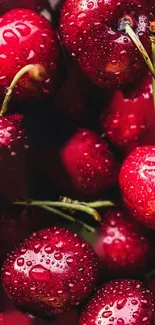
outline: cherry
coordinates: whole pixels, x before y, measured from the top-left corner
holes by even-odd
[[[127,153],[133,150],[137,145],[144,144],[154,144],[155,126],[155,116],[153,100],[152,93],[152,79],[150,75],[147,75],[141,83],[135,84],[129,89],[131,90],[123,89],[125,91],[117,90],[112,97],[109,103],[109,106],[107,110],[103,109],[101,113],[100,119],[100,123],[101,129],[104,132],[111,142],[113,144],[122,150]]]
[[[13,300],[17,306],[33,314],[46,315],[50,316],[62,313],[69,310],[80,303],[92,290],[95,286],[98,272],[98,260],[91,247],[81,238],[67,229],[57,227],[53,227],[34,234],[18,247],[6,260],[4,264],[2,277],[3,285],[7,293]]]
[[[107,325],[109,324],[114,325],[124,325],[133,324],[140,325],[142,324],[147,325],[151,325],[154,317],[154,305],[152,293],[147,289],[143,285],[140,281],[136,280],[128,279],[122,279],[118,280],[114,280],[106,284],[98,290],[98,292],[90,300],[82,312],[78,324],[81,325],[87,324],[88,325],[94,325],[98,324]]]
[[[94,248],[101,261],[101,264],[104,274],[106,273],[111,276],[115,276],[132,275],[143,271],[148,268],[152,257],[151,252],[151,246],[147,237],[143,230],[125,210],[124,208],[113,207],[106,209],[105,208],[99,216],[103,216],[101,226],[98,231],[98,235],[95,243]]]
[[[143,223],[149,227],[155,230],[155,211],[154,207],[155,193],[154,171],[155,167],[155,146],[146,146],[138,147],[126,158],[121,168],[119,178],[119,182],[122,194],[123,200],[130,210],[135,218]]]
[[[67,48],[68,51],[77,62],[84,73],[91,81],[101,87],[106,87],[115,88],[133,81],[143,74],[145,69],[145,64],[141,55],[125,31],[125,24],[128,22],[142,42],[145,48],[149,53],[150,49],[150,42],[147,33],[147,28],[149,16],[145,0],[134,0],[130,1],[124,0],[119,1],[115,0],[102,0],[96,1],[78,0],[74,2],[71,0],[66,0],[62,8],[60,23],[60,33],[63,45]]]
[[[75,132],[67,142],[61,151],[61,158],[62,164],[66,174],[68,175],[68,182],[74,190],[75,189],[80,195],[80,193],[84,196],[89,196],[98,194],[108,188],[114,185],[116,181],[117,175],[117,165],[115,161],[114,157],[107,144],[99,135],[94,132],[90,130],[84,129],[80,129]]]
[[[18,71],[27,64],[36,63],[40,63],[46,68],[46,77],[40,84],[36,81],[31,81],[28,76],[24,76],[16,87],[15,94],[20,98],[37,97],[44,94],[53,93],[57,88],[59,84],[63,69],[60,75],[60,61],[61,57],[59,45],[55,33],[50,24],[44,17],[32,11],[24,9],[13,9],[2,16],[0,22],[0,64],[1,68],[0,77],[0,96],[4,95],[5,91]]]

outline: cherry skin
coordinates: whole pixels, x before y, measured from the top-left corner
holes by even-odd
[[[103,272],[111,276],[122,276],[138,274],[148,268],[148,266],[150,263],[152,255],[151,253],[152,249],[148,238],[140,225],[136,223],[134,219],[122,208],[113,207],[105,209],[100,214],[102,218],[103,215],[101,226],[98,231],[98,235],[94,247],[95,250],[100,259]]]
[[[62,8],[60,23],[60,32],[62,43],[77,62],[84,73],[91,81],[100,87],[116,88],[133,81],[143,74],[146,66],[142,57],[138,50],[124,30],[124,20],[128,20],[148,52],[150,51],[150,42],[147,33],[148,17],[149,19],[148,11],[145,0],[134,0],[130,1],[124,0],[119,1],[115,0],[92,0],[94,1],[80,0],[74,1],[70,0],[66,0]]]
[[[155,198],[155,171],[155,146],[146,146],[138,147],[126,158],[121,168],[119,178],[119,182],[122,195],[124,202],[130,210],[134,217],[141,222],[150,228],[155,229],[155,204],[154,206]]]
[[[20,98],[37,97],[46,94],[52,94],[57,88],[60,81],[60,61],[61,57],[59,45],[55,33],[50,24],[44,17],[32,11],[24,9],[13,9],[2,16],[0,20],[0,63],[1,67],[0,78],[0,95],[4,97],[5,90],[10,84],[17,72],[23,67],[28,64],[42,64],[47,71],[45,80],[42,82],[32,81],[28,75],[24,76],[19,82],[15,90],[15,94]]]
[[[130,152],[135,149],[137,145],[150,144],[155,144],[155,116],[153,100],[152,91],[152,77],[148,74],[141,83],[134,84],[131,89],[127,91],[127,89],[123,91],[117,90],[114,94],[111,99],[107,110],[103,109],[100,116],[100,125],[101,129],[106,135],[111,143],[121,149],[125,154]]]
[[[92,131],[85,129],[78,129],[72,136],[61,151],[61,156],[62,164],[66,173],[68,176],[68,181],[71,185],[73,189],[85,196],[97,195],[100,192],[114,185],[116,181],[117,177],[117,165],[115,161],[114,157],[112,153],[109,149],[108,145],[99,135]]]
[[[120,279],[122,280],[115,280],[108,283],[101,287],[95,295],[90,300],[82,312],[79,320],[78,325],[94,325],[98,324],[107,325],[109,324],[114,325],[129,325],[127,324],[140,325],[142,324],[147,325],[151,325],[153,320],[154,314],[154,305],[152,293],[147,289],[143,285],[140,281],[136,280]]]
[[[13,115],[8,115],[5,117],[0,117],[0,196],[6,200],[11,202],[18,199],[27,198],[28,194],[28,184],[27,178],[28,180],[26,160],[29,147],[28,139],[22,126],[23,115],[19,114],[15,114]]]
[[[53,227],[33,234],[30,238],[26,239],[6,260],[4,264],[2,277],[3,285],[7,293],[13,300],[17,306],[33,314],[38,314],[44,316],[50,316],[60,314],[69,310],[80,303],[94,288],[96,284],[98,273],[98,259],[90,246],[81,238],[69,230],[57,227]]]

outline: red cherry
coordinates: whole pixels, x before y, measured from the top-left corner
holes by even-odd
[[[116,276],[131,275],[142,272],[147,269],[152,257],[151,250],[151,246],[148,238],[144,231],[132,218],[126,211],[122,208],[113,207],[113,208],[104,209],[100,214],[101,218],[103,215],[103,220],[99,229],[97,238],[95,243],[94,248],[101,261],[101,266],[105,275],[105,271],[109,275]]]
[[[100,87],[111,87],[115,88],[133,81],[143,74],[146,66],[141,55],[129,37],[125,32],[124,26],[126,18],[128,20],[148,52],[150,51],[150,42],[147,33],[148,17],[149,19],[148,11],[145,0],[134,0],[130,1],[124,0],[119,1],[115,0],[94,0],[90,1],[84,0],[78,0],[73,2],[72,0],[66,0],[62,9],[60,21],[60,33],[63,45],[67,48],[68,51],[78,63],[85,75],[94,83]]]
[[[119,177],[119,181],[123,199],[125,203],[131,211],[134,217],[149,227],[155,230],[155,183],[154,179],[155,173],[155,146],[144,146],[140,147],[137,147],[125,160],[121,168]]]
[[[60,79],[60,50],[55,33],[50,24],[44,17],[32,11],[24,9],[13,9],[2,16],[0,20],[0,64],[1,68],[0,77],[0,92],[1,96],[4,96],[5,90],[10,84],[17,72],[23,67],[28,64],[38,63],[43,65],[47,71],[46,78],[43,82],[32,81],[28,75],[25,76],[21,79],[16,87],[15,93],[19,98],[36,97],[45,94],[53,93],[59,85]]]
[[[111,142],[126,153],[131,151],[136,148],[137,145],[144,144],[155,144],[154,135],[155,137],[155,116],[153,100],[152,93],[152,78],[149,74],[141,83],[142,84],[134,85],[130,91],[116,91],[113,96],[109,103],[109,107],[105,111],[105,107],[101,113],[100,122],[101,130],[104,132]]]
[[[121,279],[112,281],[104,285],[90,300],[82,312],[79,321],[78,325],[94,325],[98,324],[107,325],[109,324],[114,325],[129,325],[127,324],[140,325],[142,324],[147,325],[151,325],[154,317],[154,304],[151,292],[143,286],[143,285],[140,281],[136,280]]]
[[[68,141],[64,147],[61,151],[61,157],[62,165],[67,176],[68,182],[73,189],[85,196],[95,195],[104,190],[114,185],[116,181],[117,175],[117,165],[115,161],[114,157],[107,144],[100,136],[92,131],[85,129],[79,129]]]
[[[98,272],[98,260],[91,247],[81,238],[66,229],[54,227],[33,234],[30,238],[26,239],[24,243],[6,259],[3,269],[3,285],[7,293],[13,300],[17,306],[31,313],[42,315],[54,315],[62,313],[69,310],[80,303],[92,290],[95,286]]]

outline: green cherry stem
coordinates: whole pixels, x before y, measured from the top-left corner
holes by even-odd
[[[125,27],[126,31],[126,32],[137,47],[138,49],[142,55],[149,69],[152,74],[153,77],[155,77],[155,69],[153,64],[148,54],[140,40],[135,33],[130,25],[130,24],[131,23],[127,22]]]
[[[151,22],[150,25],[150,37],[152,49],[152,60],[154,68],[155,70],[155,22]],[[155,107],[155,79],[153,76],[152,81],[153,93],[154,109]]]
[[[10,85],[7,89],[5,97],[0,111],[0,116],[2,116],[6,113],[8,105],[11,99],[13,90],[18,82],[23,76],[24,74],[28,73],[31,78],[38,81],[42,81],[44,76],[46,72],[44,67],[42,65],[38,64],[29,64],[25,66],[20,70],[18,72],[15,76]]]
[[[41,205],[40,207],[38,204],[39,207],[44,209],[48,211],[53,213],[54,214],[59,215],[59,216],[64,218],[69,221],[73,223],[77,223],[81,225],[87,230],[90,232],[93,232],[91,233],[95,232],[95,228],[94,228],[83,222],[77,219],[76,219],[69,215],[59,210],[52,207]]]
[[[79,204],[92,208],[96,209],[99,208],[106,207],[110,207],[115,206],[115,203],[111,201],[105,200],[106,201],[100,200],[92,202],[80,202],[76,200],[73,200],[69,198],[61,196],[60,199],[61,202],[65,202],[75,204]]]
[[[111,201],[95,201],[93,202],[86,203],[89,207],[94,208],[110,207],[115,206],[115,204]]]
[[[93,208],[86,205],[81,204],[80,202],[73,203],[54,201],[32,201],[28,202],[24,201],[18,201],[13,204],[19,205],[23,205],[38,206],[43,206],[54,207],[64,209],[70,209],[86,213],[86,214],[91,215],[94,219],[96,221],[100,222],[101,220],[100,216],[97,211]]]

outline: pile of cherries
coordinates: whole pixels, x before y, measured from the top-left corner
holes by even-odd
[[[7,325],[40,325],[44,324],[103,325],[155,325],[155,142],[155,0],[66,0],[52,5],[48,0],[0,0],[0,189],[0,264],[1,268],[0,295],[0,323]],[[154,26],[154,30],[150,30],[150,23]],[[10,303],[13,309],[10,313]]]

